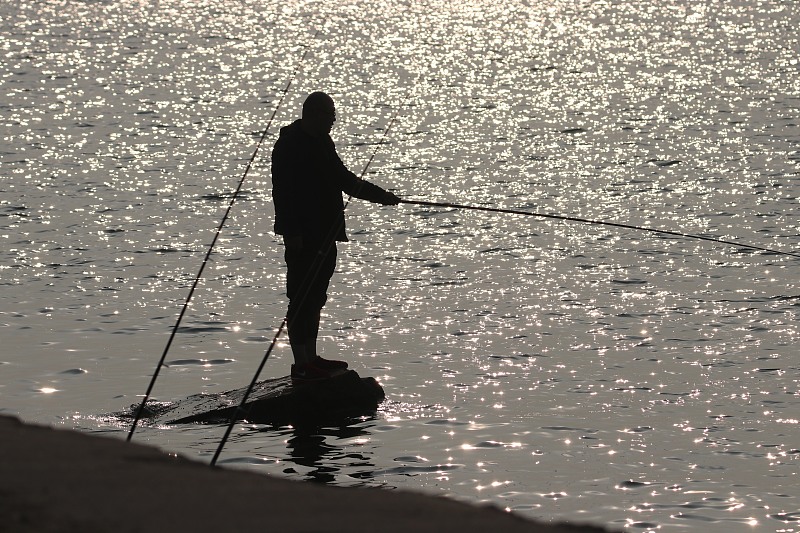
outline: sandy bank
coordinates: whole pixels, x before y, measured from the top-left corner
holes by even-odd
[[[255,473],[216,468],[164,453],[155,448],[77,432],[24,424],[15,418],[0,415],[0,532],[139,532],[214,531],[351,532],[411,532],[416,533],[454,531],[462,533],[495,531],[507,533],[526,532],[600,532],[597,528],[539,524],[493,508],[472,506],[447,499],[405,492],[373,489],[337,488],[275,478]]]

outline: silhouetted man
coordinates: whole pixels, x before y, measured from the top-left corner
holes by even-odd
[[[392,193],[359,178],[346,168],[336,152],[334,144],[329,134],[336,119],[333,99],[322,91],[309,94],[303,105],[302,118],[281,129],[272,154],[272,174],[275,215],[274,232],[283,236],[287,269],[286,285],[289,304],[287,316],[289,337],[294,360],[290,373],[294,381],[313,381],[327,378],[333,373],[347,368],[347,362],[323,359],[315,352],[321,311],[327,299],[327,289],[336,265],[336,241],[347,241],[342,193],[384,205],[397,205],[400,199]]]

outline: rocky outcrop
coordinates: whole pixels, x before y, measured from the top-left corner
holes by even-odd
[[[362,378],[354,371],[350,370],[323,381],[296,385],[287,377],[263,381],[255,385],[242,409],[237,410],[246,392],[246,388],[219,393],[210,393],[193,395],[175,402],[149,402],[143,417],[158,424],[205,423],[226,423],[235,415],[236,419],[256,423],[272,423],[277,424],[324,421],[330,419],[373,413],[385,397],[384,391],[373,377]],[[139,406],[131,406],[132,412]]]

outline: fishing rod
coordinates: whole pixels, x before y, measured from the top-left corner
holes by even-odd
[[[130,442],[144,411],[161,369],[182,321],[190,304],[192,298],[224,226],[239,195],[245,180],[255,160],[259,150],[276,116],[288,93],[289,89],[299,73],[303,63],[309,52],[311,44],[319,33],[318,29],[306,47],[293,73],[289,79],[275,108],[247,164],[242,177],[239,182],[210,244],[176,322],[157,365],[145,394],[137,410],[126,440]]]
[[[536,217],[608,226],[649,232],[677,237],[702,240],[775,254],[800,258],[800,253],[787,252],[760,246],[730,241],[706,236],[682,233],[675,231],[644,227],[621,223],[550,214],[546,214],[513,209],[458,204],[446,202],[437,202],[401,199],[400,203],[423,206],[452,208],[457,209],[464,209]]]
[[[219,444],[209,465],[214,467],[238,419],[240,414],[244,413],[244,407],[250,395],[257,384],[257,380],[288,322],[288,317],[284,317],[258,367],[238,406],[231,416],[224,435]],[[359,179],[363,179],[378,151],[383,144],[404,105],[410,94],[410,89],[400,107],[396,110],[360,174]],[[306,289],[300,298],[301,302],[305,300],[310,290],[310,283],[307,283],[309,279],[314,279],[319,273],[325,253],[321,249],[302,284]],[[333,245],[334,238],[339,229],[339,225],[334,225],[325,241],[329,247]],[[350,195],[342,210],[347,208],[353,195]]]

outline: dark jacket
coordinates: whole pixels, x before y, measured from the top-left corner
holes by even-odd
[[[304,239],[321,240],[332,235],[339,241],[346,241],[344,214],[343,192],[358,198],[374,202],[382,202],[388,193],[383,189],[359,178],[346,168],[336,152],[334,144],[331,137],[319,138],[309,135],[302,129],[300,119],[282,128],[272,152],[272,193],[275,209],[274,232],[281,235],[302,235]]]

